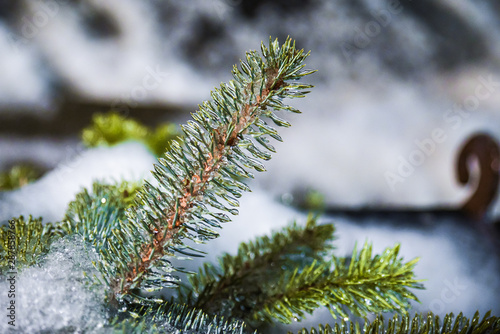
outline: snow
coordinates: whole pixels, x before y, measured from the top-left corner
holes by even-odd
[[[64,216],[68,203],[73,200],[76,194],[86,188],[90,189],[94,181],[119,182],[123,180],[137,181],[151,176],[149,172],[153,167],[154,157],[142,144],[130,142],[111,147],[103,147],[85,150],[81,147],[75,152],[71,152],[73,156],[69,156],[59,164],[57,168],[53,170],[36,182],[6,194],[0,201],[0,221],[5,223],[8,219],[22,215],[26,216],[43,217],[43,222],[53,222],[60,221]]]
[[[348,220],[323,216],[322,222],[334,222],[336,227],[336,255],[349,256],[355,243],[372,242],[376,253],[401,242],[401,254],[407,262],[416,257],[421,257],[415,271],[417,278],[424,279],[425,290],[414,291],[422,303],[414,305],[414,311],[432,311],[439,315],[462,311],[469,317],[478,309],[483,313],[490,309],[497,315],[500,311],[497,296],[491,291],[500,291],[499,262],[488,254],[483,242],[478,237],[463,234],[467,231],[450,221],[443,221],[439,226],[425,230],[406,228],[394,228],[379,220],[360,225]],[[42,179],[17,191],[7,193],[1,202],[9,211],[1,210],[6,219],[5,212],[41,215],[53,221],[63,216],[67,204],[81,187],[89,187],[93,179],[106,179],[111,180],[143,178],[152,165],[153,157],[138,143],[126,143],[115,147],[91,149],[83,152],[67,164],[73,168],[59,180],[61,168],[55,170]],[[82,250],[79,242],[74,246],[66,241],[60,241],[65,246],[55,245],[45,263],[39,268],[30,268],[21,274],[18,284],[20,291],[19,305],[23,305],[18,318],[25,323],[26,328],[53,328],[72,323],[78,326],[88,323],[103,323],[102,315],[98,312],[88,314],[84,311],[88,306],[92,309],[99,307],[92,294],[79,283],[74,283],[76,276],[90,269],[81,267],[90,260],[74,255],[66,256],[66,252],[81,254]],[[205,260],[213,262],[224,252],[235,253],[240,242],[247,241],[257,236],[269,234],[274,230],[278,230],[295,220],[300,223],[305,223],[306,215],[282,204],[270,193],[253,182],[252,191],[241,198],[240,213],[232,222],[225,224],[219,238],[199,247],[209,254],[204,258],[186,262],[187,269],[195,269]],[[293,329],[332,321],[327,311],[319,311],[303,322],[293,324]],[[17,210],[13,203],[19,203],[21,199],[28,200],[21,211]],[[69,303],[73,304],[71,313],[63,306]],[[57,262],[63,256],[70,262]],[[28,288],[37,286],[34,290],[27,293]],[[284,330],[278,326],[276,330]]]
[[[437,96],[430,97],[420,90],[407,85],[394,83],[390,88],[375,88],[367,86],[363,89],[348,87],[332,92],[318,86],[304,101],[291,101],[296,105],[300,105],[303,114],[292,117],[292,127],[281,131],[285,143],[276,145],[278,153],[267,165],[269,171],[256,180],[274,194],[293,192],[298,186],[313,188],[325,194],[328,205],[352,206],[369,204],[425,206],[436,205],[458,206],[471,195],[472,189],[462,189],[456,180],[455,167],[458,152],[468,136],[476,132],[486,132],[499,139],[500,118],[490,109],[477,110],[466,119],[451,123],[443,119],[452,105]],[[409,161],[416,150],[425,153],[422,165],[413,165],[415,171],[392,186],[387,180],[385,174],[391,172],[397,174],[401,159]],[[339,96],[334,105],[324,101],[322,97],[328,95]],[[426,153],[418,146],[432,140],[431,148]],[[439,143],[432,138],[435,129],[442,131]],[[495,80],[500,80],[498,75]]]
[[[268,8],[261,8],[256,22],[243,20],[234,14],[236,1],[165,2],[166,13],[156,13],[157,1],[113,0],[103,2],[91,0],[81,7],[62,1],[57,13],[30,38],[0,22],[0,46],[3,50],[0,63],[0,105],[37,105],[42,110],[56,102],[53,95],[53,82],[72,88],[84,97],[112,101],[116,105],[132,105],[143,102],[161,102],[191,105],[207,98],[210,89],[229,78],[230,66],[250,48],[255,49],[271,35],[293,36],[302,47],[313,50],[306,67],[320,70],[308,80],[316,86],[306,99],[290,101],[304,113],[290,116],[293,128],[280,130],[285,142],[274,144],[278,151],[267,165],[268,172],[259,174],[252,185],[253,191],[242,198],[239,216],[225,226],[220,238],[205,246],[211,262],[222,252],[235,252],[238,243],[280,228],[295,219],[305,221],[304,215],[275,201],[282,195],[309,188],[320,191],[329,205],[443,206],[456,207],[470,196],[472,189],[459,187],[455,180],[454,167],[457,151],[469,135],[477,131],[488,132],[500,141],[500,99],[498,63],[500,27],[494,13],[484,4],[472,4],[466,0],[441,2],[468,21],[488,43],[488,59],[447,72],[436,69],[433,59],[439,46],[423,25],[405,13],[393,16],[390,25],[368,45],[347,58],[338,45],[353,38],[353,32],[367,24],[367,18],[353,14],[349,6],[328,1],[315,1],[316,9],[282,16]],[[469,316],[477,309],[500,314],[499,302],[495,300],[500,290],[499,264],[478,239],[448,220],[429,230],[396,229],[378,220],[362,226],[337,217],[337,255],[349,255],[355,242],[371,241],[378,252],[399,241],[404,259],[421,258],[416,268],[417,277],[426,279],[427,290],[416,292],[422,303],[414,306],[416,311],[431,310],[439,314],[463,311]],[[0,141],[0,169],[17,160],[33,159],[48,167],[58,167],[38,181],[21,189],[0,195],[0,223],[19,215],[43,216],[45,222],[60,220],[73,196],[96,180],[138,180],[148,176],[155,158],[138,143],[127,143],[115,147],[84,150],[74,140],[60,141],[44,138],[20,139],[1,136]],[[56,288],[48,275],[58,275],[55,259],[64,251],[56,247],[43,267],[26,270],[18,284],[26,295],[19,301],[27,306],[20,319],[30,319],[28,330],[74,321],[75,326],[83,324],[85,307],[101,305],[79,284],[75,313],[55,306],[70,300],[68,283],[82,271],[75,270]],[[197,23],[206,16],[229,31],[208,49],[195,66],[182,51],[182,45],[196,34]],[[408,159],[422,141],[432,138],[435,129],[441,129],[444,137],[404,181],[391,186],[384,176],[389,171],[396,172],[401,158]],[[121,34],[117,37],[94,38],[86,32],[79,16],[84,6],[92,6],[111,16]],[[297,327],[331,321],[328,312],[320,311]],[[40,2],[26,1],[27,18],[42,10]],[[479,104],[468,111],[457,112],[456,105],[470,102],[475,96]],[[385,1],[372,1],[368,7],[372,10],[385,9]],[[60,270],[70,271],[77,263],[69,261],[60,265]],[[492,210],[495,217],[500,213],[500,202],[497,198]],[[40,317],[46,301],[52,316]],[[102,323],[101,315],[95,312],[91,323]],[[68,251],[78,253],[82,250],[65,245]],[[21,44],[12,44],[12,37],[20,38]],[[200,263],[193,260],[189,267],[196,267]],[[477,90],[490,94],[478,96]]]
[[[320,222],[334,222],[336,229],[335,254],[339,256],[350,256],[356,242],[359,248],[365,241],[372,243],[374,252],[381,253],[385,248],[394,246],[397,242],[401,244],[400,256],[406,261],[419,257],[420,259],[415,268],[416,279],[425,279],[424,285],[426,290],[413,290],[421,303],[413,303],[412,312],[426,312],[431,311],[441,316],[450,312],[457,314],[462,312],[471,318],[478,309],[482,314],[490,310],[497,315],[500,311],[500,305],[498,301],[498,294],[491,292],[500,290],[500,264],[497,257],[491,255],[479,236],[471,235],[469,231],[451,221],[443,221],[437,226],[423,230],[415,228],[396,228],[382,221],[372,220],[361,225],[355,222],[345,219],[322,216]],[[253,185],[251,193],[245,194],[241,200],[240,214],[234,218],[232,222],[226,224],[221,232],[221,237],[201,247],[208,254],[206,259],[215,262],[217,256],[223,252],[235,254],[239,243],[250,240],[255,236],[268,235],[294,221],[304,224],[306,220],[306,215],[280,203],[266,191]],[[276,334],[292,328],[297,330],[303,327],[311,327],[321,323],[332,323],[331,314],[326,310],[318,310],[314,315],[299,323],[295,323],[290,327],[276,326]],[[203,261],[197,260],[191,264],[186,267],[193,270]]]
[[[93,267],[91,260],[96,260],[96,255],[86,251],[82,241],[75,238],[64,238],[55,242],[52,246],[42,265],[30,267],[14,274],[10,274],[5,278],[15,278],[11,281],[3,280],[0,284],[1,292],[14,291],[15,296],[7,301],[15,300],[15,333],[37,333],[62,331],[80,332],[84,330],[96,332],[107,322],[104,304],[104,291],[90,288],[82,272],[84,272],[91,277],[99,274]],[[7,321],[0,321],[0,329],[1,333],[9,333],[12,328]]]

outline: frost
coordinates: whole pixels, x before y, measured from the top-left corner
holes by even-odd
[[[26,333],[57,332],[80,332],[91,329],[96,331],[104,326],[107,320],[104,303],[104,289],[100,287],[89,287],[88,280],[82,273],[86,272],[88,276],[99,275],[93,267],[91,261],[96,259],[96,255],[85,249],[83,242],[75,238],[63,238],[53,244],[50,251],[40,265],[24,269],[18,273],[15,285],[16,289],[15,297],[16,313],[16,332]],[[0,332],[6,333],[11,326],[2,318],[0,325]],[[8,290],[8,282],[4,281],[0,283],[0,290],[3,296]],[[2,295],[2,309],[4,309],[4,299]]]

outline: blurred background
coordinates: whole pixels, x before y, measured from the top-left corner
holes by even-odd
[[[282,131],[284,142],[276,145],[278,153],[267,165],[268,172],[257,176],[252,185],[265,200],[251,198],[242,204],[240,220],[245,220],[245,210],[274,200],[277,205],[300,203],[310,194],[317,195],[324,208],[404,208],[428,210],[434,208],[458,208],[474,191],[474,186],[462,187],[456,180],[455,165],[459,149],[470,135],[479,132],[487,133],[500,143],[500,4],[494,0],[423,0],[419,1],[361,0],[280,0],[276,1],[224,0],[171,1],[161,0],[39,0],[0,1],[0,170],[6,170],[16,164],[29,162],[47,173],[61,165],[74,169],[84,166],[71,163],[86,154],[80,140],[81,130],[88,126],[94,113],[112,110],[150,126],[165,122],[183,123],[216,85],[230,79],[230,69],[249,49],[257,49],[272,36],[282,41],[290,35],[299,47],[311,51],[306,68],[319,70],[306,79],[316,86],[305,99],[290,101],[304,114],[287,116],[294,126]],[[452,308],[474,310],[479,308],[500,310],[497,298],[485,297],[486,292],[500,295],[499,271],[494,248],[477,251],[478,239],[463,239],[464,233],[452,229],[438,230],[446,239],[436,239],[428,234],[437,231],[433,221],[429,229],[393,232],[394,228],[378,229],[384,223],[368,217],[372,225],[348,229],[349,222],[339,221],[339,236],[348,241],[339,249],[346,252],[355,240],[384,238],[378,245],[381,249],[398,241],[406,243],[408,256],[434,257],[421,276],[444,275],[432,272],[448,263],[448,283],[465,276],[467,292],[459,293],[453,303],[445,303],[440,296],[448,284],[442,280],[429,284],[431,293],[423,302],[421,310],[447,311]],[[22,207],[12,205],[22,193],[3,195],[2,220],[15,213],[42,213],[49,219],[58,219],[61,210],[50,211],[23,203]],[[122,167],[135,150],[119,153],[102,153],[92,165],[99,171],[99,161],[106,157]],[[487,223],[492,224],[500,217],[500,203],[497,198],[489,211]],[[131,165],[142,161],[150,167],[151,157],[146,156],[141,160],[135,156]],[[120,174],[111,168],[106,175],[118,178]],[[274,226],[286,224],[286,218],[281,218]],[[97,172],[88,178],[104,177]],[[466,253],[481,261],[467,259]],[[454,225],[445,218],[443,224]],[[477,267],[467,267],[475,261]]]
[[[471,133],[483,130],[497,137],[500,132],[500,81],[498,64],[500,55],[500,9],[496,1],[271,1],[209,0],[188,2],[123,0],[119,1],[25,0],[0,2],[0,170],[20,160],[30,160],[47,169],[53,168],[74,152],[81,129],[89,125],[92,114],[113,109],[151,125],[168,120],[179,122],[185,120],[201,101],[208,99],[211,88],[230,78],[230,68],[250,49],[256,49],[271,36],[284,40],[289,35],[297,41],[298,46],[313,51],[306,66],[319,72],[307,79],[317,86],[306,100],[294,101],[304,113],[284,135],[287,143],[269,166],[270,172],[257,180],[279,194],[301,187],[311,187],[325,194],[327,203],[346,205],[385,204],[429,205],[459,203],[471,193],[455,183],[454,162],[458,148]],[[432,138],[434,129],[442,129],[441,142],[425,155],[422,163],[409,175],[394,179],[402,159],[408,161],[418,144]]]

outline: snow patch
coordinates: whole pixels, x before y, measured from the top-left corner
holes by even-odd
[[[106,324],[106,316],[103,290],[92,289],[87,285],[88,281],[82,273],[86,272],[91,278],[94,274],[98,275],[91,262],[96,260],[96,255],[88,252],[84,247],[83,242],[77,238],[63,238],[54,243],[40,266],[35,266],[24,269],[15,277],[15,298],[11,299],[15,301],[16,309],[15,332],[30,333],[55,332],[80,332],[84,331],[95,332]],[[5,319],[0,324],[0,332],[7,333],[11,328]],[[9,290],[11,283],[5,280],[0,285],[0,290],[4,292]]]
[[[55,169],[36,182],[14,191],[2,194],[0,201],[0,221],[5,223],[8,219],[22,215],[26,216],[43,217],[44,222],[54,222],[62,219],[67,208],[68,203],[74,199],[76,194],[86,188],[90,189],[94,181],[119,182],[123,180],[132,181],[151,177],[148,171],[152,170],[156,158],[141,144],[134,142],[129,142],[112,147],[102,147],[80,151],[75,157],[63,162]]]

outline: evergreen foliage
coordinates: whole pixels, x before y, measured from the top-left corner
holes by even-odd
[[[174,253],[192,255],[200,254],[184,244],[182,239],[187,238],[202,243],[218,236],[216,230],[220,228],[222,223],[231,220],[224,212],[235,214],[241,192],[250,190],[239,178],[253,176],[246,168],[263,171],[264,167],[258,160],[268,160],[274,149],[269,143],[268,136],[281,140],[276,130],[266,122],[266,117],[279,126],[290,126],[274,112],[280,110],[299,111],[282,103],[284,98],[302,97],[311,86],[294,82],[312,71],[303,71],[303,61],[307,56],[302,49],[298,51],[290,38],[280,48],[278,41],[270,41],[269,47],[262,45],[262,58],[254,51],[247,53],[246,62],[241,62],[241,69],[233,68],[233,80],[212,92],[212,101],[204,102],[193,116],[194,120],[183,126],[183,136],[171,144],[171,149],[160,159],[153,173],[160,186],[156,186],[147,182],[138,194],[138,204],[126,210],[127,219],[119,222],[111,229],[112,237],[104,239],[93,232],[92,238],[102,239],[102,243],[95,244],[102,260],[97,264],[111,288],[111,299],[121,299],[124,295],[131,294],[137,297],[137,289],[158,289],[171,286],[176,279],[169,273],[174,270],[168,260]]]
[[[69,204],[65,218],[59,227],[67,234],[77,234],[81,236],[83,240],[93,247],[99,256],[99,261],[93,264],[99,270],[107,284],[110,285],[110,281],[114,279],[113,273],[108,272],[108,269],[114,267],[116,261],[124,259],[124,254],[119,258],[116,257],[120,250],[120,245],[121,239],[116,239],[117,235],[121,237],[120,231],[121,227],[126,220],[126,209],[132,207],[135,203],[135,198],[140,187],[138,184],[123,182],[117,185],[108,185],[97,182],[93,184],[92,192],[85,189],[77,195],[75,200]]]
[[[117,317],[112,322],[116,333],[142,333],[143,331],[147,333],[173,333],[175,332],[199,334],[239,334],[248,333],[244,323],[239,321],[229,320],[222,317],[208,315],[202,311],[184,305],[160,301],[157,303],[152,303],[145,305],[128,305],[129,315],[133,316],[125,319]]]
[[[10,220],[8,224],[0,226],[0,270],[3,272],[9,270],[9,260],[15,259],[15,264],[18,270],[26,266],[30,266],[38,263],[41,257],[48,252],[53,241],[54,241],[63,235],[63,232],[54,225],[49,223],[42,224],[42,218],[35,219],[30,216],[26,220],[22,215],[21,217]]]
[[[149,149],[157,156],[161,156],[166,150],[170,150],[171,142],[180,136],[181,134],[176,124],[170,123],[164,123],[166,124],[159,125],[154,131],[150,131],[150,134],[146,137],[144,142]]]
[[[400,248],[399,244],[387,249],[380,255],[372,256],[372,246],[366,243],[359,252],[355,246],[351,258],[343,258],[333,257],[333,269],[327,270],[328,275],[315,274],[324,264],[314,264],[304,270],[304,277],[297,277],[297,281],[311,282],[307,292],[297,290],[293,292],[299,296],[303,293],[313,296],[319,292],[311,287],[323,288],[332,295],[325,294],[325,304],[329,303],[329,307],[334,317],[336,313],[344,317],[348,316],[337,304],[347,305],[349,311],[357,315],[364,315],[368,312],[375,312],[388,311],[405,312],[410,307],[409,300],[419,300],[408,288],[419,289],[423,288],[419,280],[414,279],[413,269],[419,259],[417,258],[405,263],[402,258],[398,256]],[[293,284],[282,282],[288,286]]]
[[[206,263],[198,274],[189,276],[191,286],[182,288],[181,292],[185,290],[190,292],[180,300],[185,300],[190,304],[207,312],[243,320],[255,326],[276,320],[285,323],[302,319],[306,313],[310,313],[320,306],[328,306],[333,315],[347,316],[342,306],[347,306],[352,313],[363,316],[366,312],[403,311],[408,305],[408,299],[417,299],[407,288],[421,288],[420,284],[414,279],[413,268],[418,259],[405,263],[398,257],[399,245],[385,250],[382,255],[372,256],[372,247],[366,243],[359,253],[355,249],[351,258],[334,258],[329,261],[324,259],[330,252],[334,229],[332,224],[318,225],[312,215],[304,228],[294,225],[270,237],[262,237],[253,242],[241,244],[237,254],[233,256],[226,254],[220,258],[220,269]]]
[[[27,220],[23,216],[10,220],[8,224],[0,226],[0,269],[6,270],[8,263],[8,258],[13,255],[9,253],[9,244],[11,240],[15,241],[15,248],[16,265],[18,269],[39,263],[40,259],[49,251],[52,243],[59,238],[69,234],[80,233],[85,241],[94,242],[102,239],[94,237],[94,234],[110,236],[110,232],[119,219],[123,219],[125,209],[133,204],[136,193],[140,186],[139,184],[123,182],[116,185],[108,185],[94,182],[92,192],[84,189],[81,193],[77,194],[75,200],[69,204],[65,219],[61,222],[51,223],[42,223],[42,218],[33,219],[30,215]]]
[[[154,130],[147,127],[132,119],[127,118],[115,112],[111,112],[104,114],[94,114],[91,125],[82,131],[82,141],[87,147],[106,146],[111,146],[125,141],[134,140],[144,143],[157,157],[161,155],[170,148],[171,141],[178,137],[180,134],[175,124],[169,123],[163,124],[159,126]]]
[[[225,253],[219,260],[219,269],[211,264],[205,263],[198,273],[189,276],[190,286],[180,286],[180,300],[201,309],[210,314],[216,314],[230,318],[241,319],[257,327],[266,319],[259,318],[260,307],[272,296],[272,286],[276,284],[283,272],[292,272],[297,268],[302,268],[309,265],[315,261],[322,261],[332,248],[331,243],[333,239],[334,226],[331,224],[317,225],[315,217],[310,216],[305,226],[301,227],[295,223],[270,237],[266,236],[260,237],[253,242],[241,243],[235,257]]]
[[[16,189],[36,180],[41,176],[41,172],[36,168],[32,166],[28,165],[16,165],[6,171],[0,173],[0,191],[7,191]]]
[[[309,331],[305,328],[299,331],[298,334],[401,334],[492,334],[496,334],[500,333],[500,318],[492,316],[490,312],[487,312],[482,319],[477,311],[472,319],[465,318],[461,312],[456,318],[452,313],[448,314],[444,317],[442,323],[439,317],[430,312],[426,316],[421,314],[417,314],[411,319],[407,314],[400,317],[396,315],[386,323],[381,315],[377,316],[373,322],[366,321],[362,330],[358,323],[349,322],[342,320],[340,324],[320,326],[313,328]],[[292,334],[292,332],[287,333]]]
[[[253,327],[278,321],[284,323],[299,320],[319,307],[328,307],[333,316],[347,317],[347,313],[364,316],[368,312],[394,311],[403,313],[402,317],[395,316],[386,327],[382,315],[364,326],[363,333],[406,334],[433,333],[472,334],[500,333],[500,320],[487,313],[481,322],[477,313],[471,321],[460,315],[456,318],[449,314],[441,325],[439,317],[418,315],[410,321],[407,312],[409,301],[418,299],[409,289],[419,289],[423,287],[414,277],[413,269],[418,259],[405,262],[399,255],[399,245],[387,249],[380,255],[372,255],[372,246],[366,243],[359,251],[356,245],[351,257],[333,257],[334,225],[328,224],[318,225],[316,217],[311,215],[303,227],[295,223],[281,231],[240,245],[236,255],[225,254],[220,258],[219,265],[205,264],[198,273],[189,275],[189,284],[182,284],[174,274],[182,269],[172,267],[170,259],[177,256],[203,256],[201,252],[184,243],[185,238],[200,244],[217,237],[223,223],[230,221],[229,214],[237,214],[238,200],[248,188],[244,181],[254,177],[250,170],[265,171],[262,161],[268,160],[275,150],[268,139],[282,140],[272,123],[286,127],[291,125],[277,115],[283,111],[300,112],[282,102],[286,98],[303,97],[312,86],[296,82],[313,71],[304,70],[304,61],[309,54],[297,49],[289,37],[282,46],[271,39],[267,47],[262,44],[260,56],[256,51],[247,52],[246,62],[232,68],[233,80],[212,92],[212,100],[202,103],[179,135],[174,126],[166,124],[153,131],[135,121],[113,113],[95,116],[92,125],[82,133],[86,146],[112,145],[125,140],[140,140],[159,156],[167,150],[154,167],[155,183],[123,183],[112,185],[95,182],[91,190],[84,190],[70,203],[63,222],[42,224],[41,219],[19,217],[0,229],[0,268],[8,267],[9,244],[14,238],[18,265],[31,265],[39,263],[54,241],[64,235],[79,237],[98,255],[93,264],[101,275],[92,278],[95,284],[108,286],[108,311],[114,316],[106,328],[118,333],[194,333],[233,334],[246,332],[245,323]],[[311,329],[311,333],[361,334],[359,324],[342,320],[340,324]],[[178,298],[169,302],[155,298],[149,293],[165,287],[177,287]],[[324,203],[320,193],[312,193],[309,207],[320,211]],[[300,333],[310,333],[304,328]]]
[[[64,219],[60,226],[63,231],[67,234],[72,234],[77,233],[83,236],[84,240],[91,243],[103,240],[110,237],[112,229],[118,227],[119,221],[125,219],[125,210],[134,205],[135,197],[141,185],[138,183],[123,182],[115,185],[110,185],[98,182],[95,182],[92,187],[92,192],[84,188],[81,192],[77,194],[74,201],[70,202]]]
[[[308,56],[301,50],[297,50],[291,40],[287,40],[280,48],[277,41],[270,41],[269,47],[262,46],[263,59],[254,51],[247,54],[247,63],[241,62],[241,70],[234,67],[233,72],[234,80],[211,93],[213,101],[205,102],[193,116],[194,120],[183,127],[183,137],[171,143],[171,148],[155,167],[154,175],[161,186],[155,186],[146,182],[142,190],[131,189],[126,185],[112,186],[96,183],[91,191],[83,190],[69,206],[65,219],[54,228],[60,236],[70,234],[81,235],[84,241],[97,252],[99,260],[93,263],[111,290],[109,301],[112,306],[118,300],[126,304],[137,303],[149,305],[149,301],[141,296],[141,289],[147,291],[172,285],[177,279],[170,273],[175,270],[167,258],[177,253],[188,255],[201,254],[182,243],[182,238],[203,242],[217,236],[216,229],[230,219],[223,211],[235,214],[241,192],[250,190],[241,179],[254,176],[247,169],[265,170],[258,160],[268,160],[274,150],[267,137],[281,140],[276,130],[268,124],[268,119],[280,126],[290,126],[274,112],[281,110],[299,111],[282,103],[284,98],[303,97],[310,86],[294,82],[313,71],[303,71],[303,60]],[[94,124],[82,134],[85,142],[90,146],[102,144],[113,144],[130,138],[165,146],[163,139],[172,131],[167,125],[159,129],[156,135],[148,135],[148,130],[135,121],[127,120],[116,114],[95,116]],[[46,233],[35,232],[41,241]],[[26,236],[26,232],[20,231],[20,236]],[[132,206],[130,197],[136,198]]]

